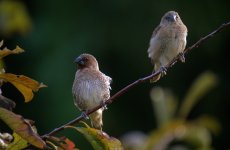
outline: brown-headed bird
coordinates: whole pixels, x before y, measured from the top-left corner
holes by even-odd
[[[75,75],[75,78],[73,83],[72,90],[74,101],[74,103],[83,113],[103,103],[110,98],[110,88],[111,90],[110,84],[112,80],[109,76],[107,76],[100,71],[99,68],[98,63],[95,57],[89,54],[81,54],[80,56],[75,59],[75,63],[77,63],[78,69]],[[102,130],[103,121],[102,120],[102,115],[104,108],[102,108],[89,115],[91,122],[91,124],[94,128]]]
[[[162,67],[163,70],[165,69],[164,66],[168,64],[171,60],[179,54],[181,54],[180,56],[180,60],[184,63],[185,59],[182,52],[184,51],[186,45],[187,29],[187,28],[183,23],[178,13],[174,11],[170,11],[166,13],[165,13],[161,20],[160,24],[157,26],[153,32],[147,52],[148,52],[148,57],[152,59],[151,60],[154,65],[154,72]],[[155,82],[159,80],[161,76],[162,75],[167,73],[163,71],[163,73],[164,74],[160,74],[152,79],[151,78],[151,82]]]

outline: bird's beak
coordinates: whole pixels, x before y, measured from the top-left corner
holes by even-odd
[[[173,15],[173,21],[176,21],[177,16],[175,15]]]
[[[80,65],[84,65],[84,62],[81,57],[77,57],[74,61],[76,63]]]

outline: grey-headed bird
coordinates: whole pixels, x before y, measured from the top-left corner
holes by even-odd
[[[161,20],[160,24],[157,26],[153,32],[147,52],[148,52],[148,57],[152,59],[151,60],[154,65],[154,71],[164,67],[166,65],[175,57],[179,54],[181,54],[180,56],[180,60],[184,63],[185,59],[182,52],[183,52],[186,46],[187,28],[183,23],[178,13],[174,11],[170,11],[166,13],[165,13]],[[149,81],[154,82],[155,82],[159,80],[162,75],[163,74],[160,74]]]

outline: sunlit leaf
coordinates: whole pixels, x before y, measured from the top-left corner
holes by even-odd
[[[28,146],[28,142],[19,136],[18,134],[14,133],[13,134],[14,139],[12,143],[9,144],[8,149],[13,150],[20,150],[26,148]]]
[[[92,146],[95,150],[123,150],[123,148],[120,141],[118,139],[111,137],[107,134],[104,132],[100,130],[97,130],[93,128],[85,127],[77,127],[69,126],[65,128],[73,128],[77,130],[79,132],[84,135],[84,136]]]
[[[16,133],[29,143],[39,148],[44,148],[46,144],[45,143],[39,136],[36,132],[35,133],[31,126],[22,116],[15,114],[14,113],[3,108],[0,108],[0,119],[3,121]]]
[[[27,102],[31,101],[34,95],[33,92],[35,92],[39,90],[40,88],[45,87],[47,86],[42,83],[40,83],[30,78],[23,75],[16,75],[9,73],[3,73],[5,74],[0,74],[0,78],[5,80],[5,81],[9,82],[15,86],[23,95],[25,100],[25,102]]]
[[[0,51],[0,59],[11,54],[18,54],[24,52],[24,50],[18,46],[16,46],[16,48],[12,50],[7,49],[9,48],[5,48],[1,50]]]
[[[187,116],[195,104],[208,92],[217,85],[218,81],[216,75],[211,72],[207,71],[206,71],[197,78],[192,85],[187,93],[187,94],[184,99],[179,111],[179,116],[184,118],[187,117]]]
[[[1,48],[4,42],[3,43],[3,39],[0,43],[0,73],[5,73],[2,71],[4,68],[4,64],[2,60],[2,58],[11,54],[18,54],[24,52],[24,50],[18,46],[16,46],[16,48],[12,50],[10,50],[7,48],[6,47],[2,49],[3,48]]]

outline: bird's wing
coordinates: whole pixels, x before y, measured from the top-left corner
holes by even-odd
[[[161,27],[162,28],[159,24],[159,26],[157,26],[153,32],[152,37],[151,36],[149,47],[147,51],[148,53],[148,57],[151,58],[153,64],[154,63],[155,63],[159,57],[160,53],[161,54],[160,50],[161,46],[161,41],[159,39],[159,34],[158,34],[160,31]]]
[[[155,37],[159,30],[160,30],[161,26],[159,24],[154,30],[152,34],[151,38]]]

